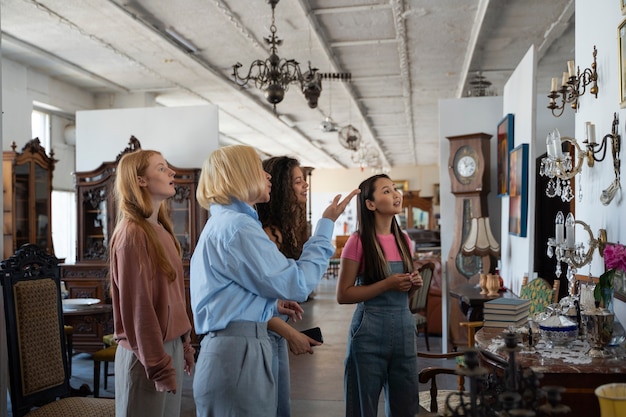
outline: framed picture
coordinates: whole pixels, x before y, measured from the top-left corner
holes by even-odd
[[[394,184],[397,190],[401,191],[405,194],[408,190],[408,180],[393,180]]]
[[[626,14],[626,0],[620,0],[620,3],[622,15]]]
[[[622,108],[626,107],[626,18],[619,26],[617,29],[617,57],[619,64],[619,101]],[[622,10],[624,10],[624,4],[626,0],[622,0]]]
[[[433,183],[433,205],[437,206],[440,205],[440,185],[439,183],[435,183],[434,185]]]
[[[509,234],[526,237],[527,233],[527,220],[528,178],[528,172],[529,144],[521,144],[512,150],[509,155]]]
[[[497,124],[497,196],[504,196],[508,195],[508,191],[509,155],[510,151],[513,149],[514,139],[513,135],[514,127],[514,119],[513,114],[508,114]]]

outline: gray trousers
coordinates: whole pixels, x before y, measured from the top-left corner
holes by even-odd
[[[276,398],[276,389],[272,373],[272,349],[266,323],[248,322],[233,322],[224,330],[208,333],[202,341],[200,351],[194,373],[193,388],[197,417],[218,417],[275,416],[277,407]]]
[[[180,415],[183,386],[184,354],[182,342],[180,338],[164,343],[164,349],[172,358],[173,365],[176,370],[177,388],[176,393],[158,392],[155,388],[154,382],[148,379],[144,367],[139,361],[133,352],[120,346],[116,349],[115,366],[115,395],[116,417],[176,417]]]

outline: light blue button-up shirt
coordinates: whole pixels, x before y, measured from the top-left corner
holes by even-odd
[[[276,299],[304,301],[318,284],[328,266],[328,262],[334,251],[331,240],[334,223],[329,219],[323,218],[318,222],[315,233],[305,244],[299,260],[288,259],[278,249],[263,230],[256,211],[246,203],[237,201],[229,205],[211,205],[210,210],[211,215],[201,234],[190,263],[190,296],[196,334],[202,334],[223,329],[232,321],[266,322],[276,314]]]

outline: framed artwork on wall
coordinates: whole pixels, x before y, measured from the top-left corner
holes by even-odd
[[[626,107],[626,19],[624,19],[617,29],[617,57],[619,64],[619,95],[620,107]],[[624,3],[626,0],[622,0],[622,10],[624,10]]]
[[[401,191],[405,194],[408,190],[408,180],[393,180],[395,186],[397,190]]]
[[[620,0],[620,3],[622,15],[626,14],[626,0]]]
[[[497,196],[504,196],[508,195],[508,187],[509,183],[508,179],[509,167],[509,152],[513,149],[514,139],[513,135],[514,127],[514,118],[513,114],[508,114],[497,124]]]
[[[512,150],[509,155],[509,234],[522,237],[526,237],[527,233],[527,220],[528,176],[528,162],[529,144],[521,144]]]

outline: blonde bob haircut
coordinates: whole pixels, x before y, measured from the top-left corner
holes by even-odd
[[[254,148],[244,145],[229,145],[213,151],[203,164],[196,194],[197,200],[201,206],[208,210],[212,204],[228,205],[232,203],[234,199],[249,203],[260,199],[266,191],[266,177],[262,167],[260,158]]]

